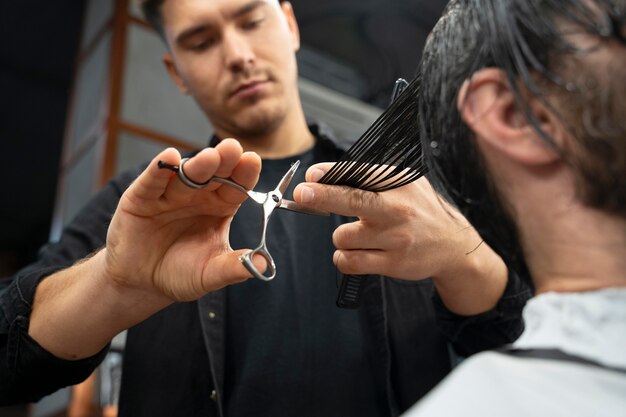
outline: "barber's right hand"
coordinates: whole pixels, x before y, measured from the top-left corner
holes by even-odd
[[[60,358],[75,360],[91,356],[98,352],[119,332],[137,324],[174,302],[195,300],[212,291],[246,279],[251,276],[237,257],[247,250],[232,251],[228,239],[229,225],[235,212],[247,196],[234,188],[218,183],[212,183],[201,189],[192,189],[183,184],[175,173],[157,166],[159,160],[171,165],[179,165],[182,157],[175,149],[167,149],[158,155],[122,195],[109,227],[105,247],[94,255],[49,276],[37,286],[28,330],[31,337],[52,354]],[[213,149],[204,149],[185,163],[185,174],[191,180],[201,183],[214,176],[229,177],[246,188],[253,188],[260,174],[261,160],[257,154],[243,152],[238,141],[226,139]],[[253,259],[258,270],[264,272],[266,265],[262,256]]]
[[[159,160],[172,165],[179,165],[182,156],[174,149],[167,149],[157,156],[123,195],[111,222],[107,237],[104,260],[105,275],[120,287],[143,291],[162,297],[165,302],[194,300],[209,292],[248,279],[250,275],[238,258],[245,250],[233,251],[230,247],[228,237],[230,223],[239,206],[247,197],[244,193],[226,185],[211,182],[203,189],[193,189],[183,184],[174,172],[156,167]],[[228,138],[213,148],[205,148],[185,164],[185,175],[196,182],[203,182],[214,176],[229,177],[246,188],[252,189],[260,176],[261,160],[257,154],[243,151],[239,143]],[[260,256],[253,259],[260,272],[265,269],[265,261]]]

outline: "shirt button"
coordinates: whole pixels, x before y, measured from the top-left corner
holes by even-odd
[[[216,314],[213,312],[209,312],[208,315],[210,319],[214,319],[216,318]]]
[[[217,395],[216,390],[212,390],[210,395],[210,399],[213,401],[217,401]]]

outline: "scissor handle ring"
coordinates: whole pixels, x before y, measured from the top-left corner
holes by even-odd
[[[188,177],[187,176],[184,171],[184,166],[186,162],[188,162],[189,158],[183,158],[179,164],[179,168],[177,173],[180,181],[187,186],[191,188],[198,189],[204,188],[210,181],[211,183],[212,178],[204,182],[200,183],[193,180]]]
[[[273,259],[265,247],[261,246],[244,254],[239,257],[240,260],[248,271],[256,278],[266,282],[270,281],[274,279],[276,275],[276,267],[275,263]],[[257,270],[252,261],[253,254],[258,254],[264,257],[267,263],[267,267],[266,274],[269,272],[269,275],[264,275]]]

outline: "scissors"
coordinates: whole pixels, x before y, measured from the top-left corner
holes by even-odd
[[[159,160],[158,167],[169,169],[176,172],[179,179],[182,183],[192,188],[199,189],[204,187],[211,182],[216,182],[228,185],[246,194],[255,203],[261,206],[263,212],[261,236],[259,245],[254,249],[239,257],[240,261],[253,276],[264,281],[271,281],[276,275],[276,265],[266,246],[266,233],[269,220],[275,209],[284,209],[301,213],[324,216],[329,216],[330,213],[304,207],[293,201],[282,198],[300,164],[300,160],[296,161],[284,175],[274,190],[267,192],[260,192],[249,190],[230,178],[213,177],[202,183],[196,182],[187,177],[184,171],[184,165],[190,158],[183,158],[178,166],[167,164]],[[252,262],[252,258],[255,253],[263,256],[267,263],[266,275],[259,272]]]

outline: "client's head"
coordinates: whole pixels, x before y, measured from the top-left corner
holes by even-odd
[[[549,207],[555,190],[546,188],[542,193],[535,185],[552,180],[564,170],[571,175],[574,199],[583,205],[626,219],[626,1],[620,0],[453,0],[429,37],[419,70],[422,86],[418,102],[424,150],[432,172],[432,179],[456,204],[493,248],[501,254],[510,267],[524,273],[526,268],[520,225],[524,207]]]

